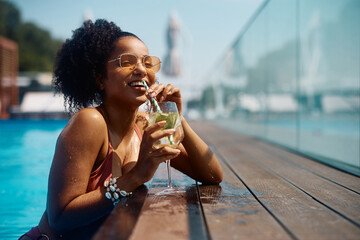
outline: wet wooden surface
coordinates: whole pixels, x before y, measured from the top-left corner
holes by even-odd
[[[172,194],[160,194],[166,188],[167,178],[165,166],[161,166],[151,181],[135,191],[134,196],[123,203],[119,203],[96,234],[94,239],[249,239],[360,239],[360,182],[359,178],[261,141],[224,130],[210,123],[191,122],[192,127],[211,147],[221,162],[224,174],[223,182],[219,185],[211,186],[201,185],[183,174],[173,169],[172,174],[176,192]]]

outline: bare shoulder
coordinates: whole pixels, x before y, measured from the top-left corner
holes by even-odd
[[[90,126],[95,127],[99,125],[105,125],[106,127],[106,123],[102,115],[99,111],[94,108],[86,108],[79,111],[73,115],[69,122],[70,126],[72,124],[81,125],[85,125],[85,127]]]
[[[148,127],[149,123],[149,113],[145,112],[138,112],[136,118],[136,123],[140,130],[143,132],[146,127]]]
[[[64,129],[61,135],[67,135],[69,134],[75,137],[78,136],[82,138],[96,137],[97,138],[102,135],[106,134],[106,130],[107,128],[106,123],[103,117],[99,111],[94,108],[86,108],[79,111],[73,115]]]

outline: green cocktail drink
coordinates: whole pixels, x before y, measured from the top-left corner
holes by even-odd
[[[166,121],[166,123],[162,129],[174,129],[176,130],[174,134],[168,137],[165,137],[155,142],[153,146],[156,149],[163,148],[161,147],[168,146],[176,149],[178,145],[179,145],[183,138],[183,132],[182,130],[180,118],[178,113],[176,112],[163,113],[155,112],[151,112],[149,121],[151,126],[152,125],[161,121]]]

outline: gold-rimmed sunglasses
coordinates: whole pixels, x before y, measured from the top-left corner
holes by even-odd
[[[125,71],[132,71],[137,67],[138,61],[138,57],[132,54],[128,53],[123,53],[125,54],[121,54],[118,58],[111,60],[108,61],[109,63],[118,61],[119,67]],[[147,72],[154,73],[158,72],[159,71],[161,66],[161,62],[159,58],[154,56],[145,56],[143,57],[142,58],[142,62],[141,62],[145,68]]]

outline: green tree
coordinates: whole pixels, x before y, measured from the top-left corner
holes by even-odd
[[[52,68],[57,49],[58,49],[62,42],[57,40],[52,39],[50,33],[38,27],[34,24],[30,23],[25,23],[21,25],[19,33],[19,70],[22,71],[52,71]]]
[[[12,4],[2,0],[0,0],[0,35],[4,36],[12,40],[17,41],[18,39],[18,35],[17,35],[19,30],[21,19],[19,10]]]
[[[18,43],[19,47],[19,71],[53,71],[53,65],[57,50],[61,45],[63,41],[52,38],[52,37],[48,31],[44,30],[32,23],[21,21],[21,15],[18,9],[13,4],[3,0],[0,0],[0,35],[10,39]]]

